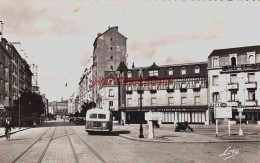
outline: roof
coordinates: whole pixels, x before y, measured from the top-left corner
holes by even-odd
[[[257,46],[251,46],[241,47],[231,48],[223,49],[219,49],[213,50],[211,54],[210,53],[209,57],[214,56],[219,56],[231,54],[236,53],[240,54],[242,53],[251,52],[255,51],[256,53],[260,53],[260,45],[255,45]]]
[[[158,69],[159,68],[155,63],[154,61],[153,65],[148,68],[150,70]]]
[[[128,69],[125,63],[124,62],[123,60],[121,63],[120,61],[119,67],[118,65],[117,71],[124,72],[122,71],[127,71]]]
[[[159,78],[183,78],[198,77],[202,77],[202,76],[206,77],[207,75],[207,66],[208,66],[207,62],[196,62],[192,63],[178,64],[166,65],[158,66],[154,64],[152,66],[148,67],[142,67],[130,69],[127,70],[132,71],[132,77],[134,78],[138,78],[138,76],[140,68],[143,72],[143,78],[145,79],[149,78],[149,70],[153,70],[151,68],[157,69],[158,70]],[[195,73],[194,70],[196,66],[198,66],[200,67],[200,71],[199,73]],[[186,75],[182,75],[181,72],[181,70],[184,66],[186,70]],[[169,75],[168,72],[169,68],[173,70],[173,75]]]
[[[107,30],[104,32],[98,35],[95,40],[93,44],[94,47],[96,43],[98,38],[103,35],[107,32],[111,30],[115,30],[122,36],[127,39],[126,37],[119,32],[118,31],[118,26],[113,26],[115,27],[109,27],[108,30]]]

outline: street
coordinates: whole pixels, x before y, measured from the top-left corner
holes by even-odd
[[[11,135],[11,140],[7,141],[4,137],[0,139],[0,160],[5,163],[12,162],[66,162],[70,163],[75,162],[121,162],[125,163],[134,162],[220,162],[226,159],[225,162],[259,162],[260,148],[260,143],[253,142],[229,143],[168,143],[146,142],[142,142],[130,140],[117,136],[116,125],[114,128],[114,134],[102,134],[88,135],[85,131],[83,126],[76,126],[57,118],[57,121],[45,122],[41,127],[31,128]],[[228,157],[232,151],[232,149],[236,149],[236,152],[233,151],[234,156],[229,158]],[[231,150],[229,153],[223,154],[227,149]]]

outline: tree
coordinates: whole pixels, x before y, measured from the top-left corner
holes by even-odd
[[[28,118],[39,117],[44,113],[45,113],[45,104],[42,99],[42,96],[38,94],[30,92],[26,92],[21,95],[21,97],[15,102],[19,102],[20,99],[20,111],[21,115],[26,117],[28,123]]]
[[[79,114],[80,116],[85,117],[87,110],[91,109],[95,107],[96,107],[96,103],[94,102],[84,102],[82,106],[81,107],[82,109],[80,113]]]

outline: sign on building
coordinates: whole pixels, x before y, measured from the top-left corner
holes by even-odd
[[[230,107],[223,107],[225,108],[221,107],[216,107],[215,110],[215,118],[232,118],[232,108]]]
[[[150,121],[154,120],[157,121],[155,120],[160,121],[162,120],[162,113],[158,112],[145,112],[145,120],[147,121],[151,120]]]

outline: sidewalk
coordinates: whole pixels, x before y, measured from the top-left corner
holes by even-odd
[[[138,141],[154,142],[171,143],[212,143],[235,142],[260,142],[260,126],[254,125],[250,125],[242,126],[243,131],[245,136],[238,136],[239,125],[231,125],[231,136],[228,135],[228,126],[223,125],[219,126],[219,136],[216,138],[215,125],[191,125],[195,132],[175,132],[175,126],[172,124],[163,124],[158,128],[154,128],[154,138],[150,139],[148,137],[148,125],[146,124],[143,125],[143,132],[144,138],[142,139],[139,138],[139,130],[140,124],[133,124],[127,125],[122,126],[118,125],[114,125],[113,130],[114,132],[119,134],[122,137]]]
[[[20,127],[15,127],[15,129],[12,128],[11,133],[12,134],[25,130],[30,128],[28,127],[21,127],[21,129],[18,128]],[[0,127],[0,138],[5,137],[5,128],[4,127]]]

